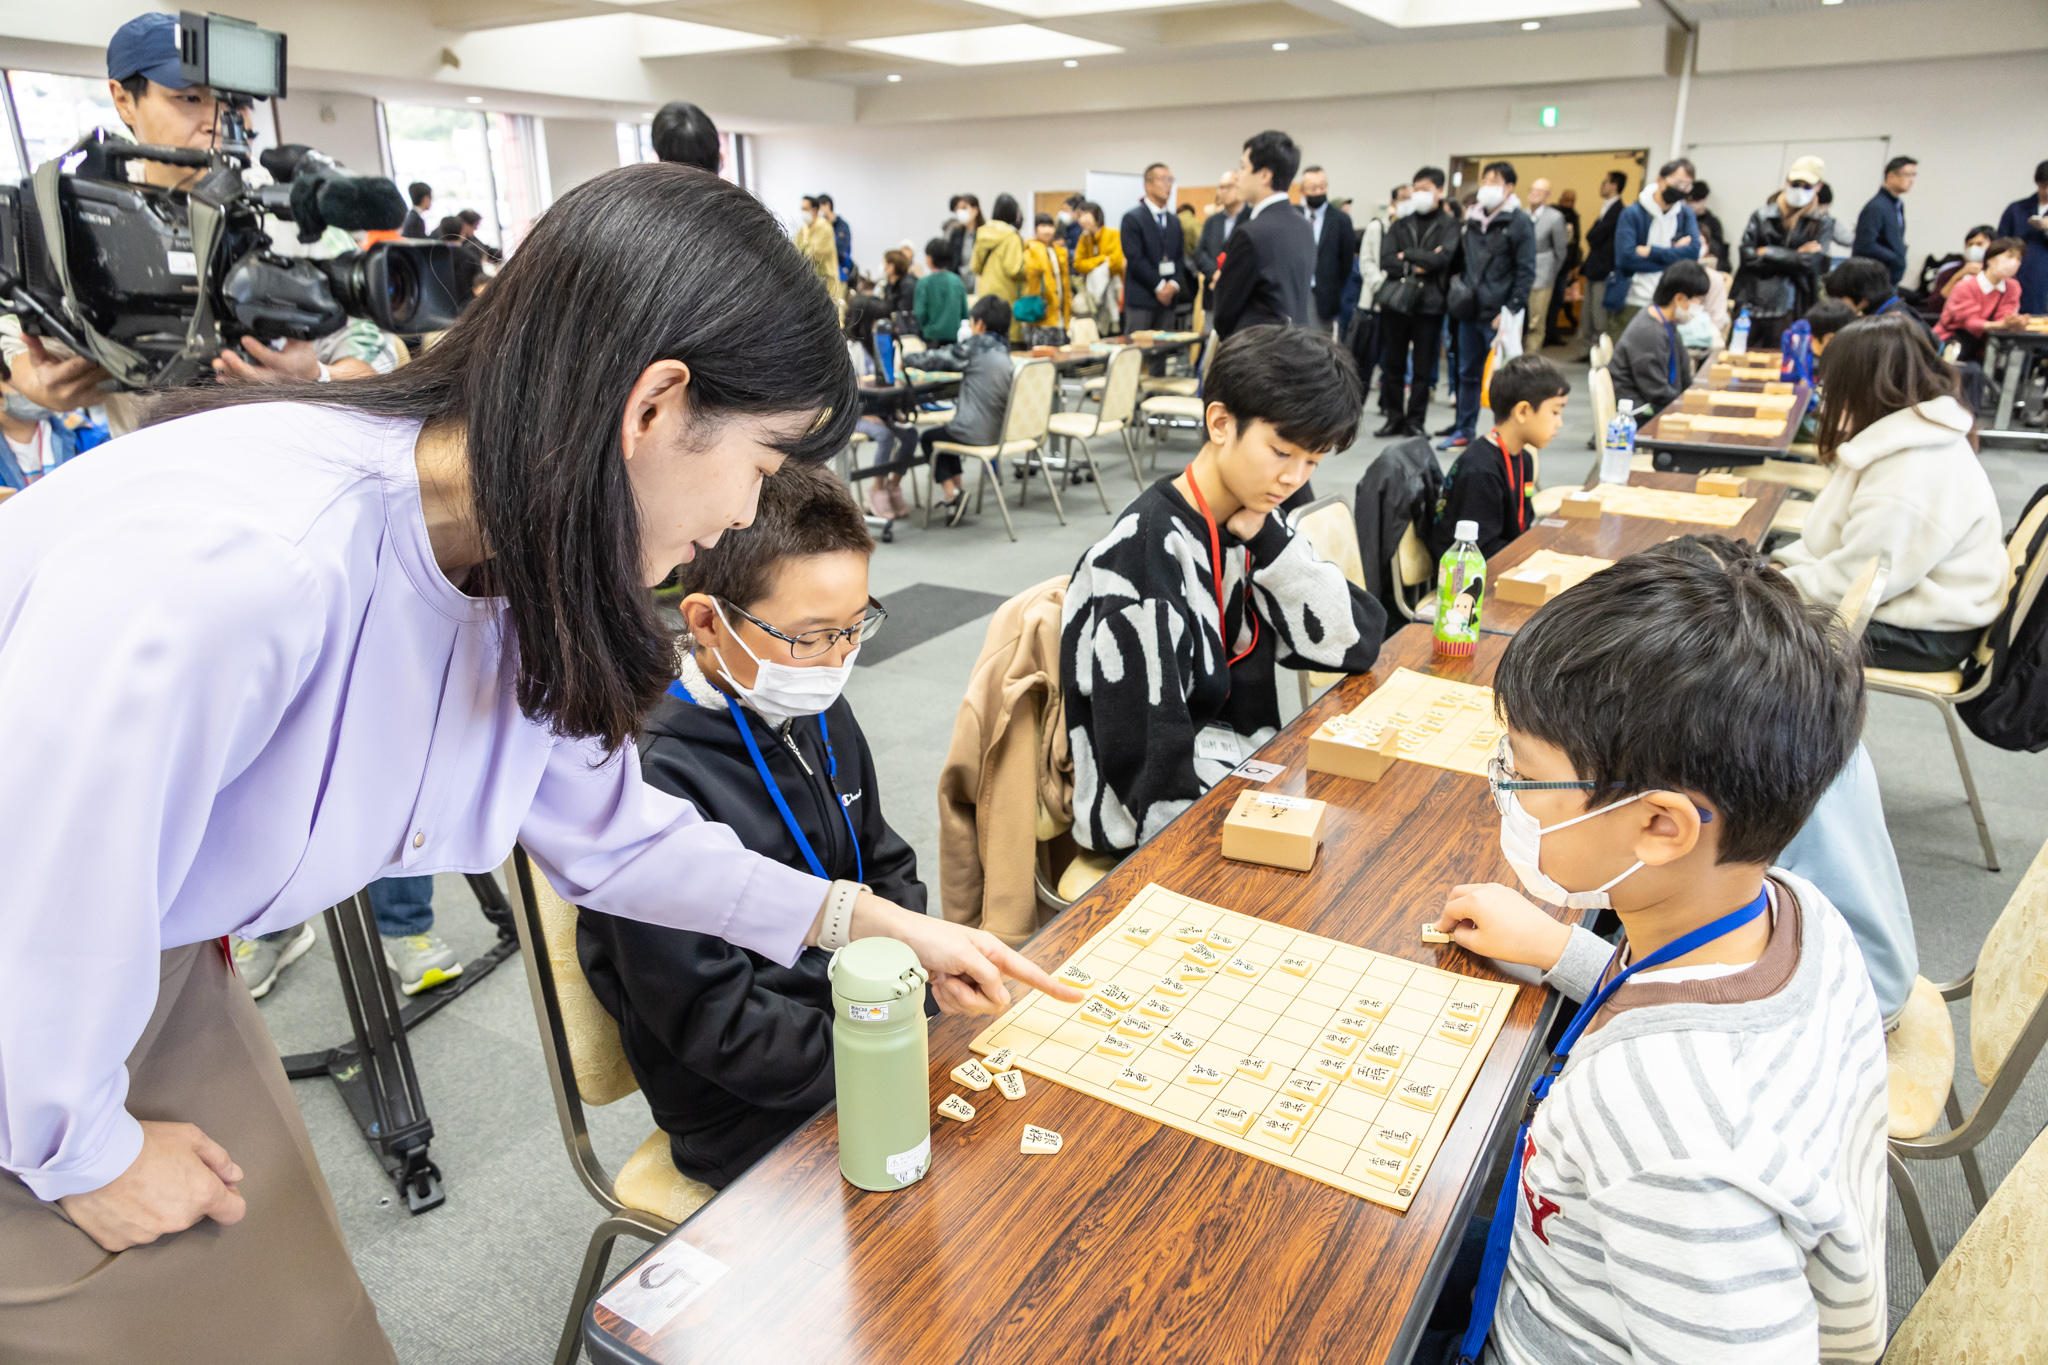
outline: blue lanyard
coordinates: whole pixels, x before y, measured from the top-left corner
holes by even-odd
[[[763,784],[813,874],[822,879],[829,879],[829,875],[801,828],[768,768],[762,754],[740,707],[734,698],[726,696],[724,700]],[[836,760],[824,715],[820,713],[817,718],[828,761],[828,785],[846,823],[856,860],[856,881],[864,884],[864,865],[857,836],[844,800],[839,797],[836,784]],[[691,699],[679,680],[670,684],[669,694],[687,702]]]
[[[1583,1003],[1555,1049],[1551,1064],[1534,1084],[1516,1138],[1511,1161],[1495,1208],[1473,1301],[1472,1316],[1461,1346],[1459,1365],[1472,1365],[1480,1359],[1488,1336],[1505,1271],[1520,1192],[1522,1164],[1535,1108],[1545,1099],[1579,1037],[1615,991],[1637,973],[1680,958],[1752,922],[1768,908],[1768,889],[1743,907],[1697,929],[1623,969]]]
[[[1668,373],[1667,382],[1674,386],[1678,384],[1679,368],[1677,357],[1680,342],[1672,320],[1658,307],[1652,304],[1651,311],[1663,324],[1666,330],[1669,348],[1668,357]]]

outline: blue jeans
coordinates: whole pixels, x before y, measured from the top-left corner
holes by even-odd
[[[422,934],[431,930],[434,920],[432,903],[433,876],[389,877],[372,882],[367,889],[380,934],[391,937]]]
[[[1489,325],[1460,321],[1456,325],[1458,333],[1458,375],[1456,411],[1457,433],[1471,439],[1475,435],[1479,414],[1481,390],[1486,360],[1492,348],[1494,333]]]

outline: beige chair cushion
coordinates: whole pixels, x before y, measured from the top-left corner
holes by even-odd
[[[1915,1139],[1931,1132],[1940,1116],[1952,1085],[1955,1061],[1954,1025],[1946,1003],[1932,983],[1919,976],[1901,1014],[1899,1025],[1887,1038],[1889,1110],[1888,1136],[1897,1139]]]
[[[1165,417],[1174,417],[1200,421],[1205,416],[1206,406],[1200,398],[1160,395],[1145,399],[1140,408],[1145,413]]]
[[[581,970],[575,947],[576,908],[561,899],[536,866],[533,878],[539,916],[579,1094],[587,1105],[607,1105],[639,1089],[623,1050],[617,1024],[592,993]]]
[[[1071,862],[1061,876],[1056,890],[1060,899],[1071,903],[1084,895],[1116,866],[1118,861],[1116,856],[1083,851]]]
[[[614,1181],[614,1193],[626,1206],[679,1224],[716,1194],[710,1186],[681,1174],[673,1163],[669,1135],[657,1128],[624,1163]]]
[[[2036,1138],[1968,1228],[1888,1345],[1882,1360],[1888,1365],[1974,1365],[1980,1362],[2018,1362],[2048,1359],[2048,1202],[2048,1130]]]
[[[1923,673],[1872,667],[1865,667],[1866,682],[1873,685],[1908,688],[1943,695],[1952,695],[1961,691],[1965,683],[1960,668],[1941,673]]]
[[[1190,377],[1165,378],[1159,377],[1147,377],[1141,381],[1142,391],[1149,395],[1166,395],[1191,397],[1197,394],[1200,380]]]
[[[1014,440],[1001,445],[968,445],[945,441],[934,442],[932,449],[936,452],[947,452],[978,459],[987,460],[1025,455],[1038,448],[1038,442],[1029,440]]]
[[[1097,434],[1098,420],[1094,413],[1060,412],[1052,414],[1048,419],[1049,429],[1054,434],[1081,439],[1087,438]]]
[[[1558,485],[1553,487],[1539,490],[1532,498],[1532,507],[1537,517],[1550,517],[1556,515],[1566,495],[1575,489],[1565,485]]]
[[[1969,1029],[1974,1067],[1979,1080],[1988,1085],[2002,1067],[2028,1021],[2048,990],[2048,844],[2042,846],[1981,947],[1972,986]]]

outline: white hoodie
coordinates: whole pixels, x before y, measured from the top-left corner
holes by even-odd
[[[1836,466],[1806,519],[1802,539],[1780,548],[1774,555],[1808,602],[1838,603],[1869,558],[1888,550],[1892,565],[1874,619],[1900,628],[1953,631],[1987,626],[1999,613],[2008,591],[2010,570],[1995,493],[1967,437],[1973,418],[1953,397],[1944,397],[1884,416],[1838,448]]]

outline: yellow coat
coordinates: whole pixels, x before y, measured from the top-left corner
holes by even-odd
[[[1045,319],[1036,326],[1067,328],[1071,327],[1073,286],[1073,272],[1064,245],[1057,242],[1049,245],[1035,238],[1025,243],[1026,263],[1023,297],[1043,297],[1046,302]]]
[[[792,239],[800,253],[810,260],[819,278],[826,283],[836,299],[840,293],[837,251],[831,224],[819,217],[798,227]]]
[[[1119,229],[1104,227],[1093,233],[1085,233],[1078,239],[1074,249],[1074,269],[1077,276],[1084,278],[1098,266],[1107,261],[1113,277],[1121,279],[1125,270],[1125,260],[1120,243]]]
[[[977,231],[971,264],[979,293],[993,294],[1013,304],[1022,292],[1025,261],[1022,239],[1015,228],[1005,223],[989,222]]]

